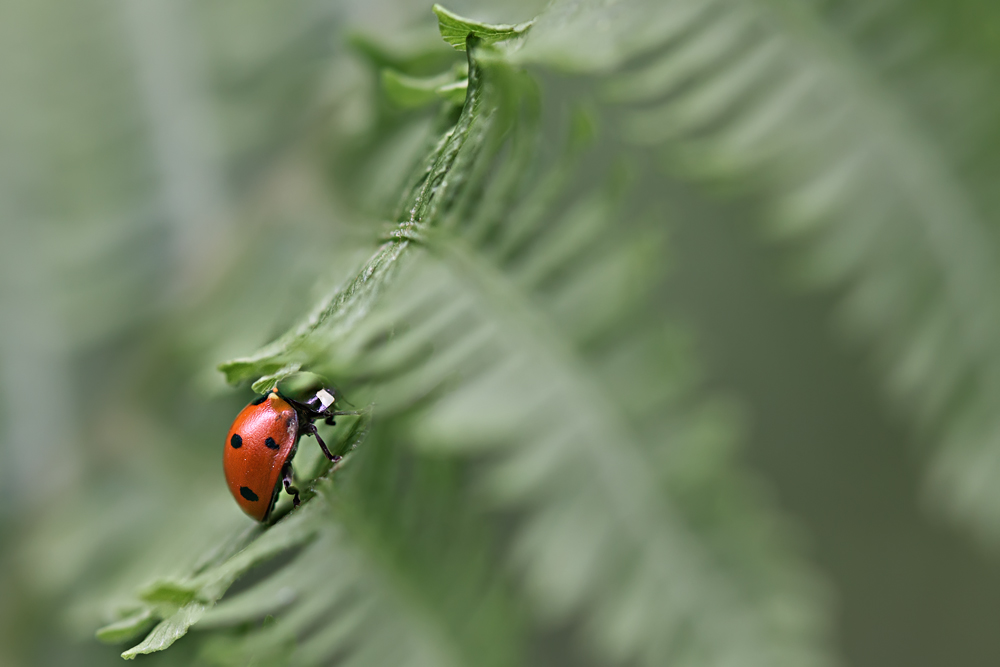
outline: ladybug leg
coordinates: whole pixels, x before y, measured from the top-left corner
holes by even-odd
[[[336,425],[335,418],[339,416],[356,416],[366,414],[367,411],[337,411],[335,412],[322,413],[326,415],[324,422],[328,425]]]
[[[300,503],[299,492],[297,488],[292,485],[292,479],[293,475],[291,466],[286,462],[283,472],[282,482],[285,490],[288,494],[293,496],[293,507],[298,507]]]
[[[365,408],[359,410],[345,411],[337,411],[324,413],[326,416],[325,422],[329,425],[335,425],[335,418],[339,416],[360,416],[370,414],[372,408],[371,404]]]
[[[332,454],[323,440],[320,436],[314,424],[310,424],[305,428],[301,430],[307,434],[311,434],[316,440],[324,454],[329,460],[334,462],[339,461],[341,457]]]

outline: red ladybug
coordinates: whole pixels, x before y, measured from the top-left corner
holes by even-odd
[[[244,512],[258,521],[266,521],[283,485],[286,491],[293,496],[293,505],[299,506],[299,492],[292,484],[292,462],[301,434],[314,435],[325,456],[334,462],[340,458],[331,453],[319,435],[313,422],[324,417],[331,425],[335,416],[354,413],[336,412],[332,409],[337,398],[331,389],[321,389],[304,402],[294,400],[280,394],[276,387],[270,393],[260,396],[244,408],[235,419],[226,438],[223,465],[228,486],[236,501]]]

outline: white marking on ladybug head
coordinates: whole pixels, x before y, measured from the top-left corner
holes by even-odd
[[[335,397],[329,392],[325,389],[321,389],[316,393],[316,397],[318,398],[321,403],[323,411],[327,410],[335,401]]]

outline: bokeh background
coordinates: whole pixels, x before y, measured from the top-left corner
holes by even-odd
[[[464,60],[440,40],[430,4],[413,0],[333,1],[6,0],[0,11],[0,665],[116,665],[122,648],[92,638],[122,580],[138,584],[153,570],[149,544],[165,564],[176,558],[172,537],[196,522],[207,535],[244,520],[224,490],[219,452],[223,435],[251,391],[225,385],[218,363],[250,352],[281,334],[370,254],[384,223],[369,204],[406,177],[388,167],[365,169],[362,154],[414,155],[422,136],[404,129],[372,140],[385,118],[372,42],[429,75]],[[783,527],[815,574],[814,599],[829,612],[829,653],[843,665],[984,666],[1000,663],[1000,558],[989,492],[963,496],[962,475],[938,474],[946,425],[969,395],[994,396],[987,383],[961,382],[940,410],[908,397],[952,386],[952,378],[934,365],[942,346],[926,348],[928,371],[894,376],[893,344],[845,314],[843,284],[809,278],[835,260],[812,254],[800,238],[777,243],[770,223],[779,216],[753,168],[713,180],[691,161],[649,158],[671,206],[655,219],[670,237],[669,276],[656,302],[684,333],[703,388],[726,404],[723,428],[737,431],[737,459],[781,517]],[[831,95],[827,107],[873,146],[900,140],[908,151],[896,165],[917,172],[912,217],[896,211],[898,195],[877,183],[865,193],[876,235],[843,234],[841,256],[866,243],[886,243],[898,251],[866,256],[865,263],[924,263],[962,277],[962,266],[998,257],[996,179],[1000,165],[1000,8],[986,1],[780,0],[761,4],[776,15],[773,29],[811,47],[820,80],[828,67],[854,96]],[[536,66],[533,75],[553,98],[616,83],[615,67],[641,67],[666,47],[641,45],[610,67]],[[454,1],[448,8],[484,21],[516,24],[542,12],[546,3]],[[863,296],[887,284],[888,300],[871,299],[874,310],[893,311],[895,288],[936,305],[937,289],[904,269],[855,289]],[[547,635],[544,664],[605,664],[559,630]],[[968,296],[965,310],[1000,304],[1000,285],[959,280],[960,289],[939,298],[946,305]],[[913,236],[944,253],[909,252],[910,237],[875,223],[880,215],[912,221]],[[145,663],[192,664],[198,645],[187,639]],[[985,457],[969,464],[989,487],[1000,446],[986,438]],[[620,1],[616,20],[642,22],[650,3]],[[622,111],[596,91],[589,99],[613,121]],[[832,227],[860,213],[848,206],[834,206]],[[1000,340],[1000,330],[985,316],[979,334]],[[922,212],[942,209],[933,226],[916,224]],[[959,479],[952,495],[927,480]],[[945,335],[949,355],[964,344]],[[847,185],[829,198],[854,196]],[[728,39],[722,30],[704,48]],[[905,320],[894,331],[921,328]],[[801,140],[789,124],[787,142]],[[924,191],[922,178],[941,187]]]

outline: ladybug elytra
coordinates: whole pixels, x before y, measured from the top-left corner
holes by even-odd
[[[299,506],[299,491],[293,486],[292,463],[301,434],[312,435],[317,441],[325,456],[333,462],[341,458],[331,453],[317,431],[314,421],[324,419],[332,425],[335,416],[358,413],[334,411],[335,395],[333,390],[324,388],[317,391],[306,401],[301,402],[283,395],[275,388],[250,403],[237,415],[226,437],[223,464],[227,484],[234,498],[244,512],[258,521],[266,521],[282,488],[293,497],[293,506]]]

